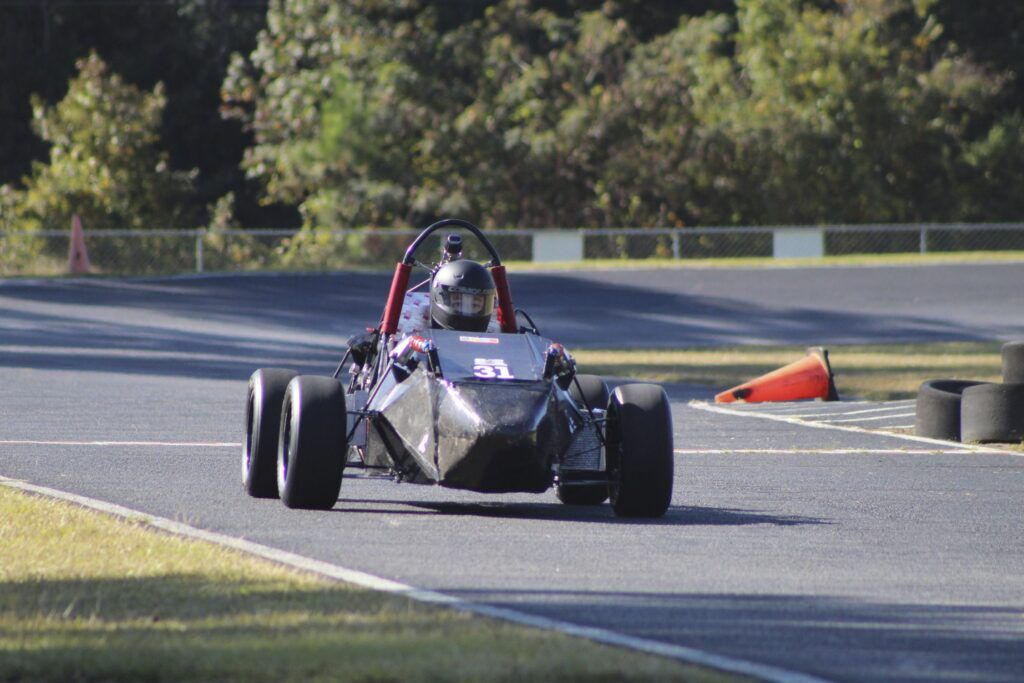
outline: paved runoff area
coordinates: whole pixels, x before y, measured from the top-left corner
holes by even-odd
[[[388,286],[385,275],[0,282],[0,476],[121,506],[339,567],[520,614],[620,635],[626,643],[664,645],[664,654],[717,661],[769,681],[1024,681],[1024,457],[1019,453],[913,438],[913,401],[718,405],[709,402],[719,387],[668,386],[675,423],[676,470],[673,506],[662,520],[617,520],[606,506],[584,510],[561,505],[553,494],[487,496],[355,476],[344,480],[340,501],[330,512],[290,511],[276,501],[250,499],[241,491],[240,460],[245,380],[256,366],[292,366],[304,372],[331,373],[347,336],[376,321]],[[512,289],[548,335],[580,345],[680,345],[734,341],[745,325],[756,340],[801,344],[967,338],[1024,338],[1024,265],[991,266],[703,272],[699,274],[614,273],[594,292],[601,274],[513,276]],[[795,281],[812,298],[792,298]],[[836,288],[839,305],[825,301],[828,288]],[[639,320],[649,320],[652,332],[637,333]],[[940,307],[940,283],[951,304]]]

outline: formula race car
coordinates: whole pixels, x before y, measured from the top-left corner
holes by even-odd
[[[571,505],[597,505],[609,500],[619,516],[659,517],[670,505],[673,483],[673,433],[669,403],[661,386],[629,383],[610,391],[601,377],[577,374],[574,360],[561,345],[541,336],[529,315],[513,307],[505,269],[493,245],[475,225],[458,219],[445,219],[426,228],[412,243],[396,267],[380,324],[353,338],[333,377],[300,375],[288,369],[259,368],[249,379],[243,461],[243,486],[252,497],[279,498],[290,508],[331,509],[337,501],[345,469],[356,467],[377,471],[401,481],[482,492],[542,492],[554,486],[561,502]],[[458,233],[446,235],[439,263],[427,266],[416,259],[417,251],[433,233],[447,226],[471,233],[491,258],[487,265],[463,257],[463,241]],[[422,268],[430,276],[407,292],[413,268]]]

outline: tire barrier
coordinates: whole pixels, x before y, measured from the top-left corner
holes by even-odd
[[[1024,383],[1010,383],[1008,384],[984,384],[964,389],[961,406],[961,437],[963,442],[986,443],[1024,443]]]
[[[1014,341],[1002,345],[1002,383],[947,379],[925,381],[919,388],[916,406],[915,435],[932,438],[977,443],[1024,443],[1024,341]]]
[[[1005,343],[1002,348],[1002,371],[1003,383],[1008,384],[1017,384],[1024,383],[1024,341]]]
[[[919,388],[916,405],[915,435],[931,438],[956,441],[961,440],[961,406],[962,394],[965,389],[983,384],[977,381],[952,379],[937,379],[924,382]]]

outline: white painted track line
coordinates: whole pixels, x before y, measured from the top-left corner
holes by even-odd
[[[786,413],[787,417],[798,418],[821,417],[841,417],[881,412],[892,412],[898,410],[905,410],[907,406],[901,405],[887,407],[850,411],[840,411],[805,413],[798,413],[794,414]]]
[[[899,418],[912,417],[916,416],[915,412],[909,413],[889,414],[878,416],[873,416],[853,418],[834,419],[830,416],[824,420],[834,424],[839,423],[861,422],[882,420]]]
[[[814,408],[840,408],[864,406],[878,406],[880,402],[863,400],[833,402],[816,400],[814,401],[803,401],[774,404],[766,403],[760,403],[754,404],[746,403],[730,404],[737,408],[744,406],[755,408],[759,411],[768,412],[775,414],[799,413]],[[902,408],[915,403],[917,399],[904,399],[895,401],[887,401],[894,409]]]
[[[738,417],[746,417],[781,422],[811,428],[836,430],[862,434],[869,434],[876,437],[900,439],[920,443],[924,443],[965,452],[1022,456],[1023,454],[1005,450],[941,440],[913,435],[879,431],[846,424],[841,425],[825,422],[811,422],[779,414],[734,409],[695,400],[687,404],[692,408],[709,412]]]
[[[907,406],[901,404],[897,405],[893,405],[882,407],[851,411],[846,411],[835,413],[837,415],[841,415],[845,416],[854,415],[866,414],[880,412],[892,412],[898,410],[904,410]]]
[[[179,535],[214,543],[299,569],[373,590],[399,595],[421,602],[440,605],[488,617],[561,633],[597,642],[656,655],[775,683],[829,683],[824,679],[775,667],[718,655],[687,647],[618,633],[600,628],[584,626],[505,608],[476,603],[448,594],[414,587],[363,572],[316,560],[241,539],[200,529],[178,522],[102,501],[0,476],[0,485],[69,502],[105,513],[132,520],[144,520],[154,527]]]
[[[176,442],[154,441],[115,441],[109,440],[87,441],[63,440],[0,440],[0,445],[67,446],[91,446],[114,447],[173,447],[196,448],[239,448],[243,445],[239,442]]]

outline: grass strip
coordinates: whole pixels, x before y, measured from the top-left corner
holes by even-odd
[[[511,272],[579,271],[631,269],[779,268],[849,266],[890,266],[977,263],[1024,262],[1024,251],[1016,250],[979,251],[925,253],[857,254],[811,258],[737,257],[719,258],[606,258],[569,261],[538,262],[522,260],[503,261]],[[218,267],[216,263],[207,265],[205,272],[209,274],[245,273],[264,272],[268,273],[363,272],[391,272],[391,262],[378,261],[352,262],[340,260],[315,266],[303,264],[292,267],[256,262],[238,263],[228,267]],[[66,274],[66,265],[63,261],[48,259],[15,267],[0,263],[0,279],[84,277]],[[147,277],[195,272],[190,268],[170,267],[139,271],[130,271],[113,268],[106,270],[95,264],[93,274],[85,277]]]
[[[895,400],[915,397],[920,384],[929,379],[956,378],[997,382],[1001,380],[1001,342],[955,342],[951,343],[859,345],[834,345],[827,348],[840,397],[876,400]],[[687,383],[706,385],[722,391],[801,358],[805,352],[805,346],[743,346],[706,348],[627,350],[575,350],[574,354],[581,372],[659,382]]]
[[[757,268],[827,267],[832,266],[889,266],[992,262],[1024,262],[1024,251],[1001,250],[997,251],[977,251],[930,253],[857,254],[811,258],[798,258],[748,257],[683,259],[660,258],[638,259],[621,258],[587,259],[580,261],[555,261],[551,262],[511,261],[505,262],[510,271],[639,269]]]
[[[211,544],[154,531],[143,520],[132,522],[0,486],[0,681],[500,681],[545,680],[574,681],[650,680],[711,682],[740,680],[677,662],[420,603],[327,580]]]

